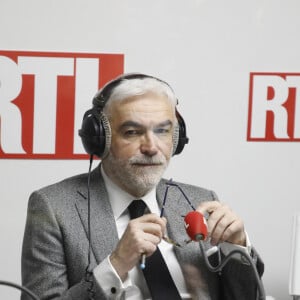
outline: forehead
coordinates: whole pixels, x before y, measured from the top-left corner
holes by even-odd
[[[151,93],[146,94],[132,97],[122,100],[121,102],[117,101],[112,103],[110,111],[111,119],[115,121],[135,120],[140,121],[144,120],[161,121],[167,119],[173,120],[175,116],[175,109],[174,105],[166,96],[162,95],[158,95]]]

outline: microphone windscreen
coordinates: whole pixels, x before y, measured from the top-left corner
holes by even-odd
[[[203,215],[198,211],[191,211],[184,217],[186,231],[190,238],[195,241],[204,240],[206,239],[207,235],[207,228],[206,221]]]

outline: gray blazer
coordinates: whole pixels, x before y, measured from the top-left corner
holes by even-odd
[[[22,252],[22,284],[39,296],[43,300],[49,299],[80,300],[89,299],[87,290],[90,285],[84,280],[85,272],[88,262],[88,227],[87,174],[81,174],[64,180],[60,182],[33,192],[29,200]],[[175,249],[177,257],[182,269],[188,287],[194,299],[231,300],[255,299],[256,286],[252,270],[249,266],[238,260],[232,259],[220,273],[213,273],[207,270],[200,253],[199,246],[196,242],[191,242],[183,247]],[[117,230],[99,165],[91,174],[90,188],[91,210],[90,220],[91,228],[91,262],[93,268],[110,254],[118,242]],[[170,187],[165,211],[165,215],[168,221],[168,235],[176,241],[181,242],[187,239],[183,218],[192,209],[176,187]],[[179,184],[196,208],[200,201],[216,200],[215,194],[208,190],[185,184]],[[157,200],[160,207],[162,204],[166,187],[165,180],[161,180],[157,188]],[[94,283],[95,299],[108,299],[92,277],[91,279]],[[263,273],[263,265],[259,258],[257,264],[259,272]],[[22,295],[21,300],[30,299]],[[207,249],[210,244],[206,244]]]

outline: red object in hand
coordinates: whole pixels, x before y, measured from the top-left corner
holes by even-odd
[[[207,226],[206,221],[203,215],[198,211],[191,211],[184,217],[186,231],[190,238],[195,241],[205,240],[207,236]]]

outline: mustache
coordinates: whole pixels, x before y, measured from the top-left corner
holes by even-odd
[[[164,156],[155,156],[151,157],[142,155],[138,155],[130,158],[129,161],[130,164],[148,164],[157,165],[161,165],[166,163],[166,160]]]

